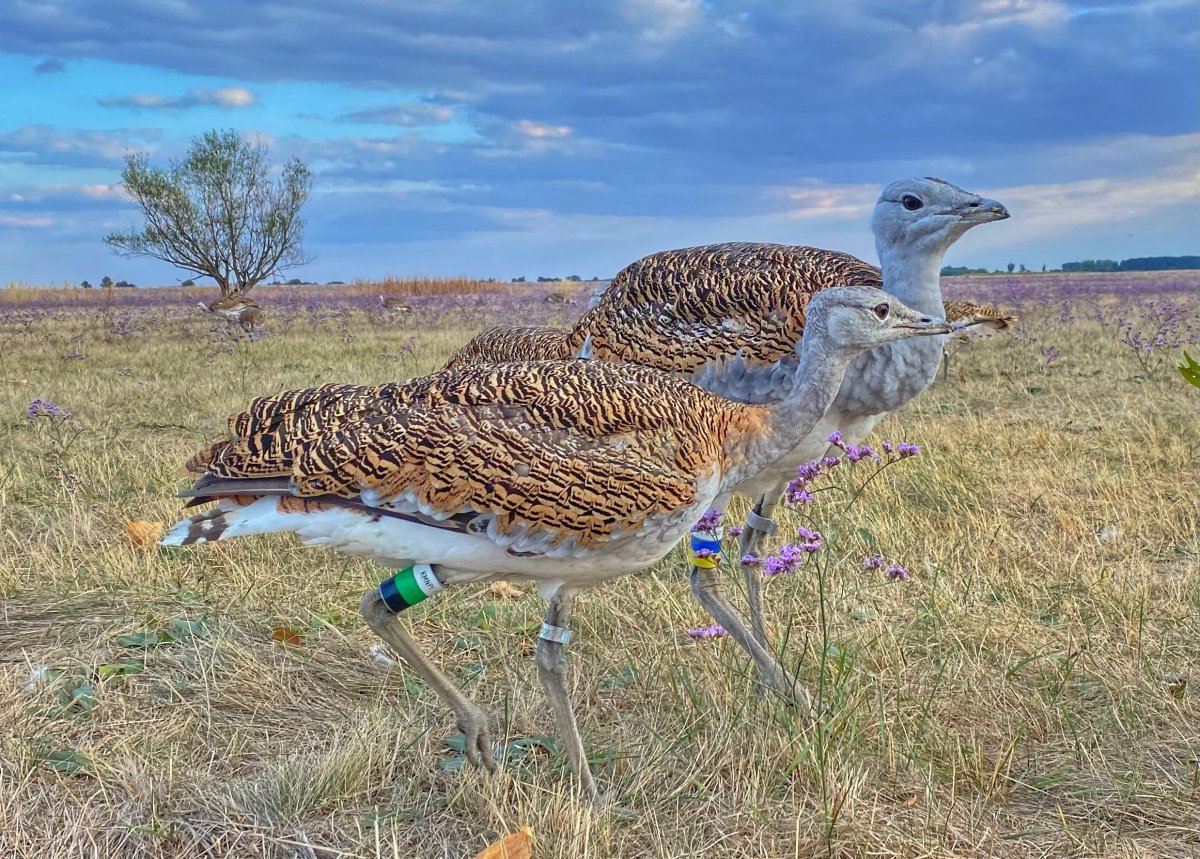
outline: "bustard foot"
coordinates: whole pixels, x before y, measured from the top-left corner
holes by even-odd
[[[488,729],[486,717],[481,709],[472,705],[462,709],[457,714],[458,726],[465,736],[464,755],[467,761],[473,766],[486,769],[490,773],[499,772],[499,765],[495,759],[493,742]]]
[[[765,687],[770,689],[782,702],[794,709],[799,717],[804,721],[811,721],[813,712],[811,698],[807,689],[800,680],[793,678],[781,669],[770,676],[764,675]]]

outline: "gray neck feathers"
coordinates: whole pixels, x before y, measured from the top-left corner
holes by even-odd
[[[833,403],[848,367],[855,353],[835,346],[824,330],[817,331],[810,325],[804,334],[799,362],[789,394],[777,404],[764,406],[769,431],[756,437],[744,446],[745,458],[724,476],[722,489],[731,488],[744,479],[758,473],[775,462],[803,440],[814,429]]]
[[[836,402],[837,411],[854,416],[869,416],[898,409],[918,394],[934,380],[941,359],[945,336],[924,336],[910,338],[876,348],[855,358],[846,372]],[[891,245],[876,241],[885,289],[912,308],[938,318],[943,317],[944,309],[940,285],[940,270],[945,252],[951,241]]]

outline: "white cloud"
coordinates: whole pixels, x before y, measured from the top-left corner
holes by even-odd
[[[572,134],[572,128],[566,125],[556,125],[544,124],[526,120],[521,120],[516,123],[516,129],[522,136],[538,139],[560,139],[568,137]]]
[[[176,96],[150,92],[100,99],[100,104],[109,107],[119,107],[138,110],[179,110],[203,107],[214,107],[222,109],[239,109],[251,107],[259,102],[255,93],[245,87],[222,87],[220,88],[190,88],[181,95]]]

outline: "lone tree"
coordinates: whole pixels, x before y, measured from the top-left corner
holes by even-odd
[[[232,130],[207,132],[193,141],[183,160],[172,160],[167,170],[151,166],[144,154],[127,155],[121,178],[129,194],[141,206],[146,222],[143,229],[112,233],[105,238],[105,244],[123,256],[148,256],[216,281],[222,297],[250,291],[257,283],[307,261],[302,249],[304,222],[299,214],[311,188],[311,171],[295,157],[281,167],[277,180],[272,182],[266,147],[248,142]]]

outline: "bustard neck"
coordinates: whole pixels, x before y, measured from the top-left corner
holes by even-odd
[[[722,481],[722,492],[764,470],[789,452],[811,433],[833,403],[848,367],[857,352],[837,347],[825,333],[816,331],[810,326],[805,333],[793,386],[788,395],[776,403],[745,407],[757,413],[756,432],[749,439],[731,439],[729,443],[732,466]]]
[[[884,289],[911,307],[924,313],[940,317],[944,313],[940,282],[940,271],[948,245],[941,242],[928,242],[915,245],[911,244],[893,245],[877,240],[877,250],[883,277]]]

